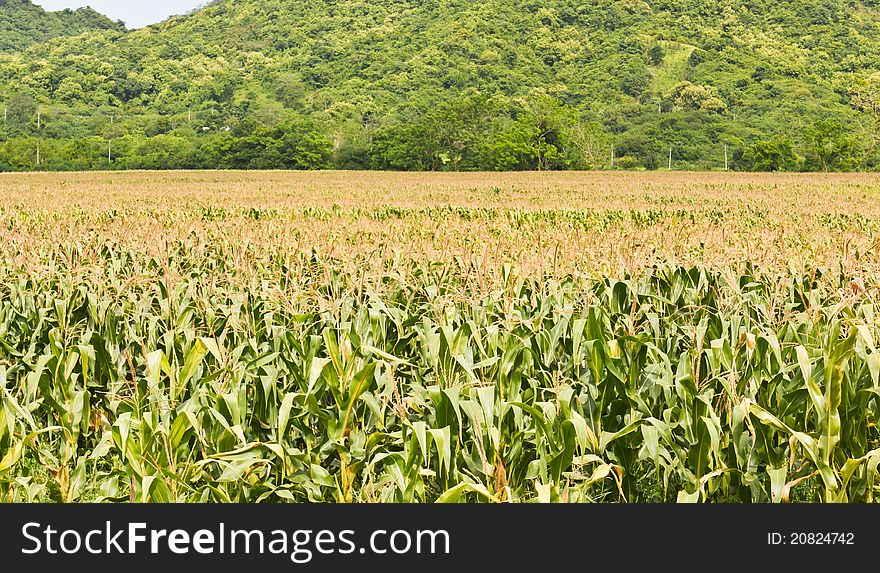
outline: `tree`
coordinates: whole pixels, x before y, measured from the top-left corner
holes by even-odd
[[[772,172],[789,170],[795,167],[798,161],[791,140],[783,135],[778,135],[768,140],[760,140],[748,146],[743,155],[743,159],[751,170]]]
[[[32,96],[28,94],[17,92],[12,95],[6,104],[7,126],[10,131],[20,133],[30,133],[36,128],[38,107],[36,99]]]
[[[699,49],[694,49],[689,55],[687,63],[690,68],[694,68],[706,61],[706,57],[704,52]]]
[[[850,170],[857,167],[862,155],[859,143],[855,138],[844,126],[840,120],[831,119],[814,122],[806,131],[808,146],[807,168],[824,171],[841,170]]]
[[[876,114],[880,114],[880,74],[876,74],[869,78],[855,78],[847,88],[850,98],[851,105],[857,110]]]
[[[675,108],[683,110],[698,110],[710,113],[723,113],[727,108],[726,104],[719,97],[716,90],[710,86],[694,84],[686,81],[678,84],[672,89],[667,98]]]
[[[862,116],[857,123],[859,135],[858,140],[862,142],[862,150],[866,158],[866,163],[869,169],[874,169],[880,159],[877,154],[880,149],[880,73],[868,78],[856,78],[848,88],[851,106],[861,112]]]
[[[373,165],[378,168],[412,170],[474,169],[482,166],[480,154],[487,138],[491,136],[491,132],[499,111],[499,101],[481,92],[470,92],[461,98],[445,102],[432,109],[421,109],[412,113],[414,119],[381,128],[373,138]]]
[[[559,100],[542,94],[534,94],[510,125],[486,144],[487,163],[494,169],[503,170],[547,170],[565,168],[566,134],[573,122],[570,112]]]
[[[143,139],[136,143],[132,152],[126,157],[121,158],[121,163],[128,168],[160,170],[165,169],[190,169],[199,167],[196,147],[190,139],[176,135],[165,134]]]
[[[625,94],[635,98],[640,98],[650,84],[650,75],[645,65],[640,62],[630,62],[620,68],[618,79],[621,91]]]
[[[568,126],[565,139],[569,142],[569,165],[574,168],[583,169],[597,169],[610,164],[610,138],[599,123],[579,120]]]
[[[207,147],[205,153],[208,166],[226,169],[292,169],[307,170],[329,168],[332,155],[332,147],[329,141],[308,121],[298,118],[291,118],[275,127],[271,127],[254,123],[252,119],[244,120],[232,133],[225,133],[215,138]]]
[[[310,122],[300,119],[294,119],[284,123],[277,128],[274,134],[278,141],[278,149],[282,156],[283,167],[288,169],[307,170],[325,169],[331,166],[332,144]]]
[[[659,44],[655,44],[648,52],[648,56],[649,60],[653,66],[658,66],[662,64],[664,60],[665,54],[663,48]]]
[[[208,153],[210,167],[224,169],[282,169],[284,165],[283,157],[278,147],[278,143],[270,129],[263,126],[258,126],[247,135],[239,136],[233,133],[224,134],[213,141]]]

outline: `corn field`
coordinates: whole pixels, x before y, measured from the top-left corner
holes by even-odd
[[[172,174],[15,175],[0,179],[0,501],[113,502],[874,502],[880,486],[880,318],[877,307],[880,178],[875,176],[609,175],[380,175],[355,184],[347,174]]]

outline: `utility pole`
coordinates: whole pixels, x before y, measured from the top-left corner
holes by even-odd
[[[41,112],[38,111],[37,114],[38,124],[37,126],[39,131],[41,128]]]
[[[192,125],[191,124],[192,122],[192,111],[190,107],[188,110],[188,124]]]
[[[615,164],[615,149],[613,143],[611,146],[611,168],[613,171]]]
[[[112,163],[112,139],[108,139],[108,165]]]
[[[724,146],[724,157],[725,171],[729,171],[728,152],[728,146],[726,143]]]
[[[670,146],[669,151],[668,170],[671,171],[672,169],[672,156],[673,148],[674,147]]]
[[[39,140],[37,143],[36,165],[38,167],[40,166],[41,162],[41,150]]]

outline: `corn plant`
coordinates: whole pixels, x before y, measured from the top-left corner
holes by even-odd
[[[5,264],[0,297],[0,497],[8,501],[223,502],[410,502],[875,501],[880,460],[878,323],[871,297],[841,273],[766,273],[748,264],[735,273],[704,266],[659,265],[620,275],[520,273],[505,265],[487,289],[472,260],[443,265],[391,258],[372,276],[316,251],[287,251],[250,259],[251,275],[224,280],[246,253],[239,244],[194,235],[168,244],[165,258],[115,246],[68,245],[41,269]],[[89,263],[87,276],[51,262],[60,258]]]

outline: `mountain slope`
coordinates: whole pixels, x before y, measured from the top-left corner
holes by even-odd
[[[586,147],[616,147],[620,166],[653,168],[663,165],[670,145],[680,167],[717,167],[722,147],[728,145],[738,168],[762,167],[754,154],[768,155],[770,168],[846,168],[856,164],[834,159],[876,127],[870,107],[880,99],[880,11],[877,0],[859,2],[843,0],[589,0],[381,0],[219,0],[192,14],[134,32],[97,31],[75,39],[61,37],[0,58],[0,99],[24,93],[49,109],[55,138],[113,133],[123,137],[175,135],[197,147],[228,127],[242,137],[292,121],[330,141],[337,162],[397,168],[516,168],[574,166],[570,161],[522,160],[523,153],[540,157],[542,144],[567,153],[582,148],[580,166],[599,167],[609,152],[585,152]],[[517,119],[530,115],[532,123],[559,103],[555,120],[593,134],[584,141],[537,142],[535,150],[515,151],[529,141],[500,141],[487,152],[485,125],[514,137]],[[863,168],[875,165],[876,146],[849,150]],[[478,124],[455,134],[442,126],[466,116]],[[464,100],[492,110],[491,117],[460,109]],[[111,129],[95,115],[125,117]],[[825,143],[840,148],[821,157]]]
[[[89,8],[49,12],[27,0],[0,0],[0,52],[21,50],[29,46],[60,36],[75,36],[89,31],[108,30],[123,30],[124,26]]]

